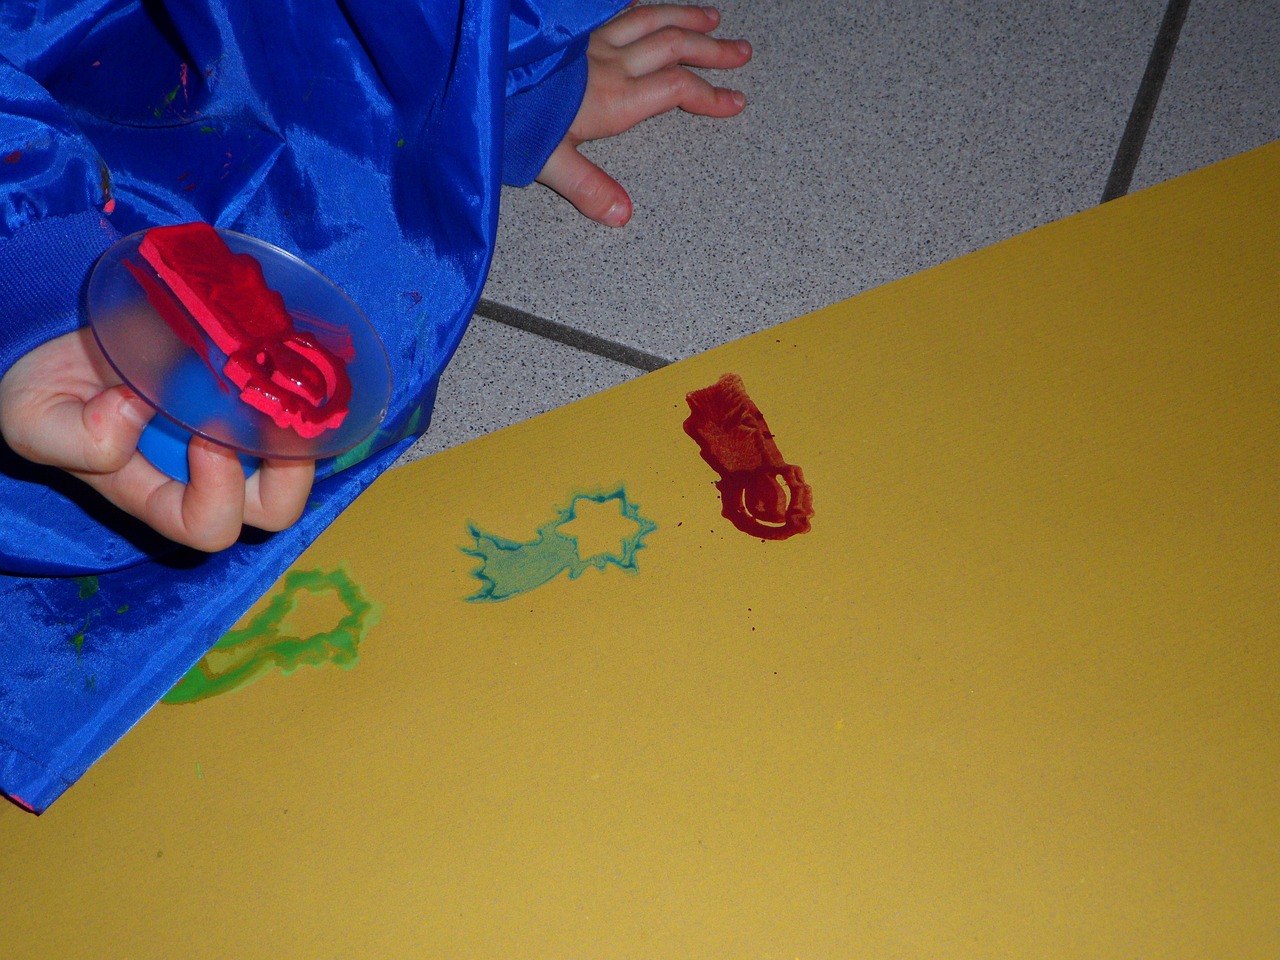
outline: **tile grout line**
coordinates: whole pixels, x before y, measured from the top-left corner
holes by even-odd
[[[647,372],[653,371],[672,363],[666,358],[624,345],[524,311],[482,298],[476,306],[475,315]]]
[[[1127,193],[1169,68],[1191,0],[1169,0],[1112,165],[1101,199],[1104,203]]]
[[[1103,203],[1127,194],[1190,4],[1190,0],[1169,0],[1120,141],[1101,199]],[[669,365],[670,360],[492,300],[480,298],[474,315],[647,372]]]

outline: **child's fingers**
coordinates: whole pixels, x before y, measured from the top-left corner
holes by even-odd
[[[127,387],[120,385],[106,389],[84,404],[81,417],[84,448],[82,462],[86,470],[108,471],[118,469],[132,457],[143,429],[156,413],[154,409],[143,401]]]
[[[244,474],[233,452],[197,437],[189,444],[188,457],[191,482],[186,485],[163,475],[138,452],[119,470],[108,473],[73,473],[115,505],[146,523],[167,538],[203,551],[211,552],[223,549],[236,541],[242,528],[244,507]]]
[[[189,482],[185,486],[174,481],[165,483],[156,493],[164,498],[164,511],[152,525],[171,538],[201,550],[212,552],[228,547],[238,538],[243,524],[245,500],[245,480],[243,470],[234,451],[196,436],[188,445]]]
[[[672,27],[668,27],[646,36],[620,49],[618,55],[628,76],[639,77],[675,65],[714,69],[732,69],[742,66],[750,59],[752,51],[747,41],[723,40]]]
[[[314,462],[308,461],[267,462],[247,483],[240,463],[232,450],[196,437],[188,446],[189,484],[184,484],[160,473],[138,453],[120,469],[111,473],[75,473],[115,505],[143,521],[169,539],[206,552],[216,552],[235,543],[245,523],[266,530],[285,529],[301,515],[314,478]]]
[[[745,108],[745,97],[741,92],[715,86],[684,67],[671,67],[634,81],[627,112],[634,115],[630,125],[676,108],[695,114],[713,117],[729,117],[739,113]]]
[[[598,28],[593,34],[593,39],[615,46],[624,46],[666,27],[675,27],[707,34],[720,24],[720,15],[714,8],[673,4],[656,4],[631,6],[612,20]]]
[[[262,530],[275,531],[282,530],[296,522],[304,510],[314,481],[315,469],[314,461],[272,460],[266,462],[247,480],[244,522]]]
[[[11,447],[27,459],[66,470],[88,472],[107,472],[119,469],[132,455],[143,427],[154,413],[152,409],[124,387],[118,386],[101,391],[86,402],[71,394],[41,396],[33,392],[27,394],[23,403],[12,415],[6,429],[6,435]]]
[[[566,141],[556,148],[539,175],[538,180],[568,200],[586,217],[607,226],[620,227],[630,219],[632,211],[631,202],[624,188],[598,167],[584,157]]]

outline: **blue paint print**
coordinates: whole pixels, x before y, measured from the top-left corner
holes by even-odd
[[[472,574],[483,583],[481,589],[467,599],[471,602],[498,602],[534,590],[567,571],[572,580],[592,568],[604,571],[611,565],[631,573],[637,572],[637,555],[647,535],[657,529],[656,523],[640,515],[638,506],[628,501],[624,487],[620,486],[614,490],[602,493],[577,493],[552,519],[538,529],[537,539],[526,542],[514,541],[487,533],[470,523],[469,532],[475,540],[475,547],[463,547],[461,552],[482,560],[481,567]],[[629,535],[618,537],[615,549],[594,550],[586,557],[580,556],[580,538],[565,529],[579,519],[580,504],[617,507],[619,526],[632,529]]]

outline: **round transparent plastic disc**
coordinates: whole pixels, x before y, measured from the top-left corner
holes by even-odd
[[[138,250],[146,231],[125,236],[104,254],[92,272],[87,294],[90,325],[106,357],[127,385],[154,407],[188,431],[258,458],[315,459],[339,455],[364,441],[385,417],[391,389],[391,376],[385,348],[362,312],[337,286],[301,260],[274,246],[233,231],[216,231],[233,253],[251,254],[261,265],[266,284],[282,296],[296,330],[310,335],[345,362],[353,389],[348,411],[341,424],[308,439],[288,426],[281,426],[240,398],[240,389],[223,371],[228,357],[195,326],[207,346],[207,358],[183,340],[157,312],[130,266],[161,282]]]

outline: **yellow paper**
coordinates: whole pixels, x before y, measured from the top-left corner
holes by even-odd
[[[1270,146],[889,285],[384,476],[294,567],[297,607],[270,628],[283,637],[331,632],[352,610],[334,593],[297,586],[337,572],[370,605],[347,626],[358,661],[269,672],[237,690],[181,706],[160,705],[41,818],[0,808],[0,944],[14,958],[681,958],[1274,957],[1280,931],[1280,389],[1280,145]],[[728,372],[740,374],[789,462],[801,466],[815,496],[812,531],[779,542],[746,537],[721,517],[714,475],[682,428],[686,395]],[[628,567],[607,563],[498,602],[479,602],[470,528],[526,543],[577,496],[579,547],[602,554],[640,530],[606,495],[619,489],[651,529]],[[244,620],[251,625],[282,593],[279,583]]]

